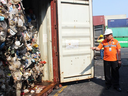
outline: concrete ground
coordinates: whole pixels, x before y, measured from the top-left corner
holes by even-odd
[[[122,92],[118,92],[114,89],[112,87],[108,90],[105,90],[104,87],[105,86],[103,67],[103,62],[98,56],[96,61],[95,59],[95,77],[89,81],[90,80],[86,80],[75,82],[73,82],[62,84],[63,85],[62,87],[58,89],[54,89],[52,93],[48,95],[51,96],[128,96],[127,90],[128,88],[128,48],[123,48],[121,49],[122,53],[121,52],[122,60],[122,65],[120,69],[119,68],[120,72],[120,85],[122,89]]]

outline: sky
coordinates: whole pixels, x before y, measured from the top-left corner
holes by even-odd
[[[126,14],[127,18],[128,16],[128,0],[92,0],[93,5],[92,3],[93,9],[93,16],[103,15],[107,16],[105,15],[121,15]]]

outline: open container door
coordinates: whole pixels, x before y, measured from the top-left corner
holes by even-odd
[[[94,61],[93,60],[93,51],[89,48],[93,46],[93,38],[92,19],[92,1],[90,0],[58,0],[58,18],[59,26],[58,24],[59,29],[59,33],[58,31],[59,37],[59,52],[60,76],[60,83],[67,82],[80,80],[93,78],[94,74],[94,70],[93,66]]]
[[[38,28],[36,29],[40,30],[38,32],[38,42],[40,50],[41,55],[41,59],[47,62],[44,64],[43,69],[44,67],[43,71],[42,82],[34,84],[39,86],[44,87],[44,88],[41,92],[36,94],[37,93],[28,93],[24,95],[27,96],[29,95],[34,96],[46,96],[50,93],[51,93],[54,87],[59,84],[58,67],[58,55],[56,54],[58,50],[57,35],[57,30],[56,26],[55,26],[57,22],[56,17],[57,19],[56,12],[56,0],[23,0],[23,4],[26,10],[27,9],[31,8],[36,15],[37,23],[35,24]]]

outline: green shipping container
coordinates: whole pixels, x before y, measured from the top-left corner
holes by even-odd
[[[108,26],[105,26],[105,30],[108,29]]]
[[[119,44],[120,42],[121,47],[123,47],[128,48],[128,38],[116,38],[114,39],[118,40]]]
[[[113,33],[113,37],[122,37],[120,38],[124,37],[128,37],[128,27],[121,27],[119,28],[110,28],[108,29],[112,29]]]

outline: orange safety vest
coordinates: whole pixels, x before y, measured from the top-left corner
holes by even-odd
[[[119,43],[116,39],[112,38],[109,42],[106,40],[108,39],[106,39],[99,44],[98,48],[102,49],[103,46],[104,48],[104,60],[107,61],[117,61],[117,50],[121,48],[120,44]]]

